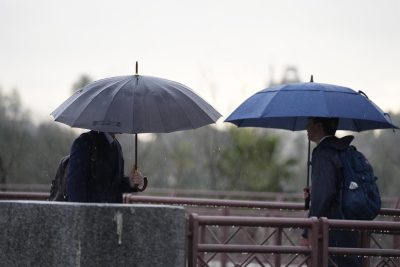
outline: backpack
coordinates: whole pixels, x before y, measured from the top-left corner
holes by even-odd
[[[372,167],[364,155],[353,146],[349,146],[346,150],[339,152],[340,158],[343,165],[342,180],[340,191],[340,203],[342,214],[344,219],[357,220],[373,220],[379,213],[381,206],[381,200],[378,187],[376,183],[377,177],[374,175]]]
[[[56,174],[54,178],[51,183],[51,185],[49,197],[48,201],[67,201],[67,176],[68,166],[70,155],[62,157],[58,166]],[[89,134],[90,138],[89,139],[91,143],[90,148],[91,152],[91,164],[92,162],[91,170],[94,174],[93,168],[94,168],[93,164],[96,159],[96,150],[93,134]]]
[[[61,159],[55,176],[51,183],[50,193],[49,200],[52,201],[67,201],[67,174],[69,159],[70,155],[66,155],[68,156],[65,156]]]

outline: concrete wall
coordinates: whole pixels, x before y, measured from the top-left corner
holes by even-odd
[[[181,207],[146,205],[92,204],[59,203],[40,201],[0,201],[0,266],[138,266],[142,267],[163,266],[180,267],[185,265],[186,224],[184,211]]]

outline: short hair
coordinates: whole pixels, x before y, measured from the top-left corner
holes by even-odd
[[[322,125],[322,127],[325,133],[329,135],[333,135],[335,134],[338,127],[339,120],[338,118],[326,117],[313,117],[311,118],[314,123],[321,123]]]

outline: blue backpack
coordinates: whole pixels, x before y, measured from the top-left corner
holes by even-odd
[[[381,200],[378,187],[376,183],[377,177],[374,175],[372,167],[364,155],[353,146],[349,146],[346,150],[339,152],[343,167],[343,174],[340,192],[340,204],[344,219],[357,220],[373,220],[379,213],[381,206]]]

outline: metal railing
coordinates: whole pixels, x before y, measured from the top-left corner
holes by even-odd
[[[218,199],[238,199],[281,202],[303,202],[303,193],[273,192],[261,192],[239,191],[206,190],[177,189],[171,188],[159,188],[149,187],[145,191],[140,193],[140,195],[147,196],[181,197],[207,198]],[[43,184],[0,184],[0,191],[21,192],[47,192],[50,188],[50,184],[47,185]],[[382,196],[382,206],[386,208],[400,208],[400,197],[388,197]]]
[[[305,255],[305,258],[301,259],[299,267],[312,258],[312,262],[317,263],[319,251],[317,234],[311,238],[312,247],[291,245],[289,246],[282,244],[282,237],[283,229],[296,227],[311,228],[313,232],[317,231],[319,223],[316,218],[308,219],[293,218],[253,217],[229,216],[202,216],[195,214],[191,214],[189,218],[188,249],[188,263],[189,267],[200,266],[210,266],[214,263],[219,262],[224,267],[228,262],[236,266],[247,266],[251,264],[257,264],[257,266],[281,266],[281,254],[292,254],[296,255],[288,262],[293,263],[299,255]],[[232,241],[244,227],[262,227],[264,228],[275,227],[276,229],[265,236],[258,242],[250,237],[250,244],[245,244],[245,239],[241,238],[236,243]],[[215,227],[220,227],[224,230],[222,239],[215,236],[210,240],[219,242],[206,242],[204,236],[200,233],[212,226]],[[229,256],[229,252],[243,257]],[[266,245],[271,239],[273,244]],[[272,258],[265,255],[266,254],[271,254]],[[208,257],[206,253],[212,253]],[[236,226],[238,230],[232,228]],[[272,238],[275,233],[276,237]]]
[[[207,209],[206,213],[210,215],[210,209],[221,208],[224,210],[219,214],[227,215],[231,215],[233,209],[240,210],[248,209],[254,213],[259,213],[261,217],[268,215],[259,211],[264,210],[274,210],[279,212],[286,211],[296,212],[303,216],[305,213],[303,203],[293,202],[258,201],[239,200],[221,199],[189,198],[168,197],[150,196],[142,196],[130,194],[124,194],[124,203],[144,203],[159,204],[180,205],[185,207],[188,209],[202,208]],[[31,192],[4,192],[0,191],[0,200],[47,200],[49,196],[49,193]],[[400,217],[400,209],[392,208],[383,208],[379,211],[381,216],[387,216]],[[269,213],[269,216],[277,214],[275,213]],[[296,213],[291,214],[295,215]]]
[[[369,256],[379,258],[374,262],[375,266],[399,266],[400,248],[370,248],[370,235],[377,232],[392,236],[400,234],[400,223],[395,222],[331,220],[324,218],[302,218],[277,218],[269,217],[265,218],[255,217],[225,216],[203,216],[191,213],[189,220],[188,247],[188,267],[201,266],[212,266],[218,264],[225,267],[228,263],[232,266],[249,266],[256,264],[256,266],[327,266],[331,255],[337,255],[356,256],[363,257],[363,266],[370,266]],[[329,237],[328,233],[330,229],[350,229],[362,232],[363,241],[360,248],[350,248],[328,247]],[[287,228],[309,228],[310,240],[310,246],[300,246],[292,241],[287,245],[282,243]],[[233,242],[235,236],[245,228],[261,228],[265,229],[273,227],[273,231],[265,231],[265,237],[259,238],[249,238],[250,242],[246,243],[246,238],[240,238],[240,244]],[[221,234],[213,234],[213,238],[204,239],[201,234],[207,227],[216,227]],[[283,261],[282,255],[290,256]],[[260,231],[257,236],[260,237]]]
[[[162,197],[142,196],[128,194],[124,196],[124,203],[142,203],[157,204],[180,205],[190,210],[199,207],[211,209],[220,208],[225,208],[229,210],[222,213],[225,215],[233,214],[231,210],[236,209],[249,209],[254,212],[260,214],[260,216],[266,216],[266,213],[260,212],[263,210],[275,210],[280,212],[284,211],[297,212],[294,214],[300,214],[304,217],[306,211],[304,209],[304,203],[292,202],[283,202],[261,201],[232,200],[224,199],[214,199],[192,198]],[[400,209],[390,208],[381,208],[379,215],[382,216],[387,216],[400,217]],[[267,215],[274,215],[274,213],[270,213]],[[208,211],[207,214],[211,214]]]
[[[47,200],[49,197],[49,193],[37,192],[18,192],[4,191],[0,191],[0,200]]]

